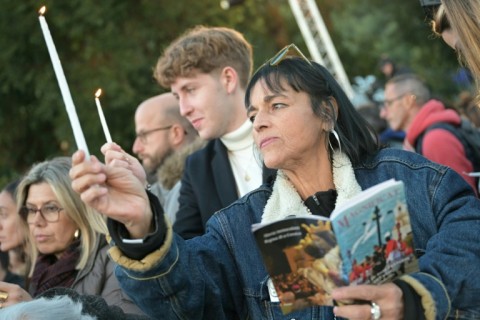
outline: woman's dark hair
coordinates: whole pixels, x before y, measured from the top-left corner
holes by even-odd
[[[277,93],[283,91],[282,80],[297,92],[304,92],[309,95],[313,112],[324,121],[330,121],[339,136],[342,151],[348,156],[353,165],[358,164],[363,157],[374,153],[380,148],[374,130],[368,123],[356,110],[333,76],[321,65],[312,61],[311,64],[302,58],[290,56],[273,66],[268,62],[259,68],[251,78],[246,88],[245,102],[246,108],[250,106],[252,88],[260,81],[271,91]],[[331,132],[328,138],[333,148],[338,149],[338,143]],[[334,107],[332,103],[332,98],[336,101],[338,108],[338,115],[336,120]]]

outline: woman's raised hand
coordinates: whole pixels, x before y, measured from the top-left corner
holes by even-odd
[[[149,233],[152,219],[152,215],[147,195],[145,189],[145,185],[135,174],[136,170],[132,170],[116,163],[110,158],[110,164],[106,165],[100,162],[95,156],[91,156],[90,160],[86,160],[84,152],[80,150],[74,153],[72,157],[72,167],[70,174],[73,189],[80,194],[81,199],[88,205],[112,219],[116,220],[125,225],[130,234],[131,238],[142,238]]]
[[[122,167],[131,170],[134,175],[146,186],[147,184],[146,174],[144,169],[138,159],[130,155],[121,148],[118,144],[114,143],[106,143],[101,147],[101,151],[105,157],[105,164],[111,166]]]

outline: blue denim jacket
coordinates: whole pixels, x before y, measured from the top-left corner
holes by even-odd
[[[272,191],[272,186],[267,184],[250,193],[214,215],[208,222],[206,235],[185,241],[169,229],[163,246],[140,261],[132,260],[124,256],[116,247],[112,248],[112,258],[120,265],[115,271],[122,287],[146,313],[155,318],[170,319],[334,319],[331,307],[313,307],[283,315],[278,304],[270,302],[267,286],[268,276],[251,232],[251,225],[260,221],[264,207]],[[396,149],[385,149],[354,168],[357,181],[363,189],[392,178],[404,181],[408,206],[410,212],[415,246],[419,259],[420,272],[411,274],[409,283],[421,296],[425,296],[423,303],[432,304],[434,312],[427,319],[445,319],[449,317],[463,319],[480,319],[480,275],[477,271],[480,266],[480,202],[462,178],[452,170],[431,162],[416,154]]]

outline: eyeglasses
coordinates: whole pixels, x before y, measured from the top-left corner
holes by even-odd
[[[141,132],[136,135],[136,138],[139,139],[142,144],[146,144],[147,142],[147,137],[152,133],[159,131],[170,129],[172,126],[173,125],[169,125],[169,126],[157,128]]]
[[[286,46],[270,59],[267,61],[270,65],[271,66],[276,66],[283,60],[287,57],[289,52],[293,49],[300,57],[311,65],[312,65],[311,61],[308,59],[306,57],[295,44],[291,44]]]
[[[27,206],[23,206],[20,210],[20,214],[27,222],[27,223],[31,224],[35,223],[36,212],[39,212],[43,219],[48,222],[57,222],[59,219],[59,212],[65,209],[56,206],[56,205],[49,204],[43,206],[40,208],[36,208]]]
[[[400,95],[395,98],[389,100],[385,100],[383,101],[383,105],[384,107],[388,108],[396,101],[404,97],[407,93],[405,93]]]

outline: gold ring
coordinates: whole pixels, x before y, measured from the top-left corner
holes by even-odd
[[[130,159],[125,155],[124,154],[123,158],[129,165],[130,163]]]
[[[7,300],[9,295],[7,292],[1,291],[0,292],[0,300],[3,302]]]

